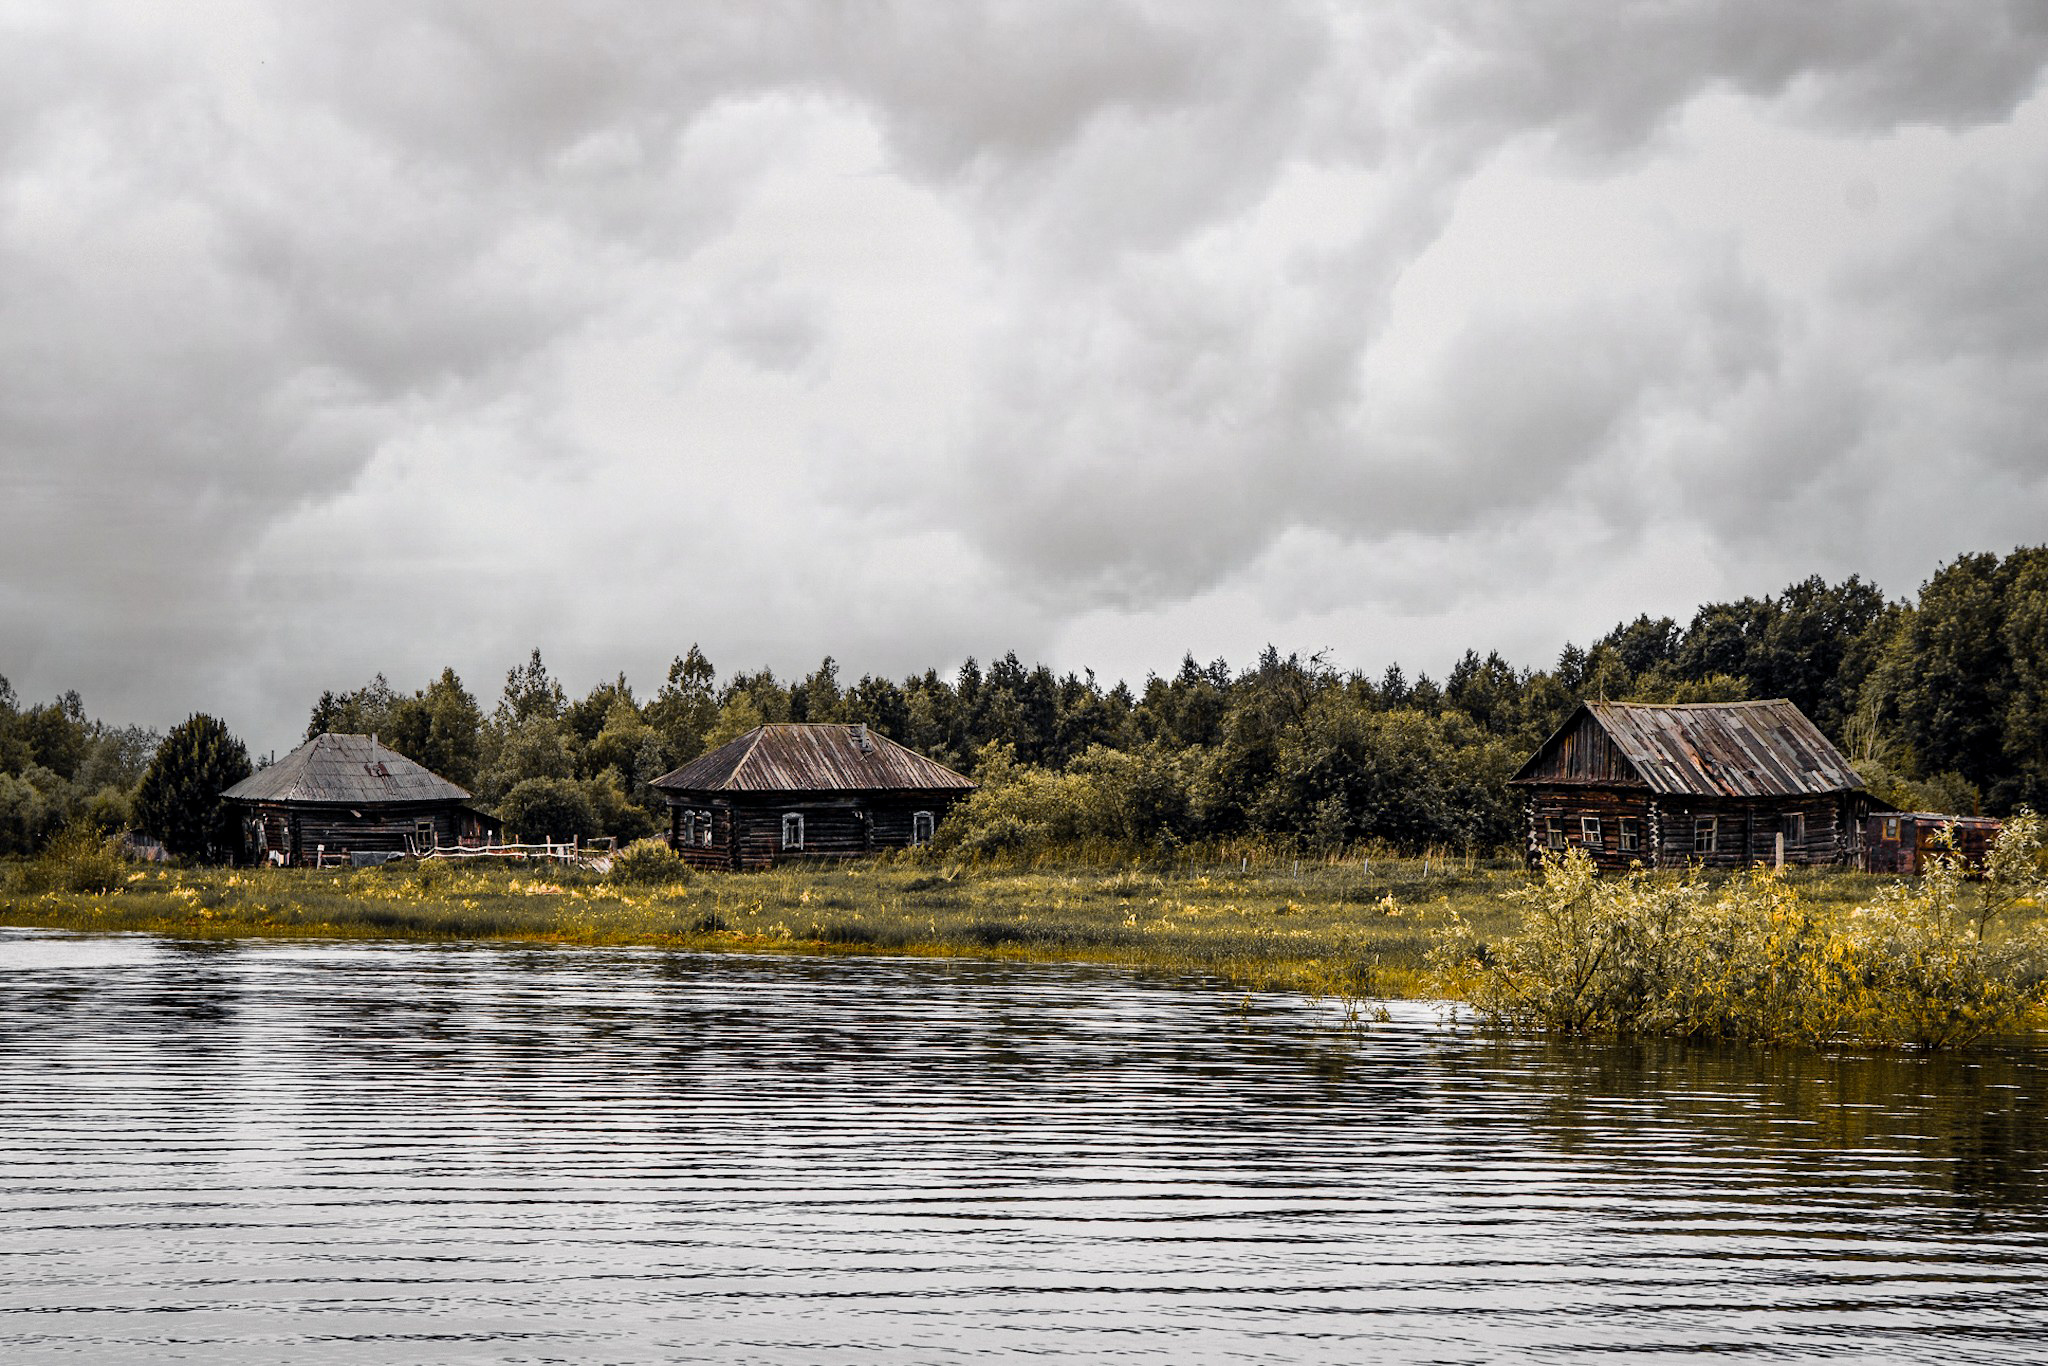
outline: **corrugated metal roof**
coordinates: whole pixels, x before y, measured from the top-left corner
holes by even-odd
[[[656,779],[652,785],[673,791],[776,792],[971,790],[976,784],[958,773],[868,729],[841,724],[781,723],[764,725]]]
[[[1825,794],[1861,788],[1862,780],[1832,743],[1787,699],[1745,702],[1668,705],[1590,701],[1582,704],[1652,791],[1666,795],[1753,797]],[[1518,771],[1515,781],[1543,781],[1529,776],[1559,737],[1553,737]],[[1577,714],[1558,734],[1569,731]]]
[[[327,733],[313,738],[277,763],[250,776],[223,793],[227,799],[256,802],[295,802],[359,805],[363,804],[466,801],[472,794],[364,735]]]

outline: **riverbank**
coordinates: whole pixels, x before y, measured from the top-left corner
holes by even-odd
[[[1520,862],[1452,859],[1293,860],[1148,868],[1072,862],[1033,866],[950,863],[917,856],[740,874],[690,872],[675,880],[633,885],[574,868],[402,864],[365,870],[133,869],[106,893],[26,890],[19,875],[0,895],[0,924],[88,931],[140,931],[190,938],[485,940],[595,945],[644,945],[699,951],[902,955],[1112,963],[1160,973],[1212,976],[1237,986],[1355,997],[1411,997],[1432,991],[1424,959],[1436,933],[1456,914],[1484,941],[1514,933],[1521,904],[1507,896],[1530,882]],[[1795,874],[1804,895],[1817,904],[1846,908],[1872,896],[1880,878],[1830,872]]]

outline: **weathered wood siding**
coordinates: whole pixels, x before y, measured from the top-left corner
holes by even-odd
[[[292,865],[310,864],[323,854],[330,859],[362,851],[406,852],[424,822],[442,845],[454,845],[478,833],[476,817],[461,807],[447,804],[414,804],[349,808],[295,804],[264,804],[255,809],[250,823],[261,827],[261,842],[251,840],[246,853],[252,860],[264,857],[270,849],[282,851]]]
[[[909,847],[913,842],[915,813],[926,810],[941,821],[952,799],[923,793],[908,797],[887,794],[840,796],[801,794],[770,794],[764,799],[706,801],[679,794],[671,798],[670,843],[692,866],[754,871],[789,862],[859,858],[885,849]],[[684,843],[685,812],[713,811],[713,843]],[[799,850],[783,847],[783,817],[793,813],[804,818],[803,844]]]
[[[1526,775],[1526,779],[1545,784],[1586,783],[1612,787],[1644,786],[1642,778],[1592,714],[1581,714],[1577,722],[1541,751]]]
[[[1638,861],[1649,867],[1652,862],[1651,824],[1653,801],[1644,789],[1626,790],[1589,787],[1544,787],[1532,789],[1525,809],[1528,821],[1528,858],[1533,866],[1546,851],[1555,853],[1567,848],[1582,848],[1602,871],[1623,871]],[[1633,850],[1622,848],[1623,820],[1633,822],[1636,846]],[[1593,817],[1599,821],[1599,839],[1596,844],[1585,837],[1584,819]],[[1551,842],[1552,821],[1561,843]]]
[[[1930,859],[1947,851],[1940,835],[1945,828],[1953,827],[1954,850],[1968,867],[1980,868],[2000,826],[1998,821],[1982,818],[1961,818],[1930,815],[1926,813],[1880,813],[1866,815],[1861,823],[1864,831],[1863,865],[1871,872],[1916,876],[1926,871]]]
[[[1622,871],[1638,861],[1645,867],[1680,868],[1695,865],[1725,870],[1775,863],[1780,832],[1785,834],[1783,861],[1789,866],[1818,866],[1855,862],[1860,832],[1850,817],[1857,800],[1839,794],[1750,799],[1725,799],[1696,796],[1654,796],[1641,787],[1549,786],[1530,787],[1526,805],[1528,857],[1533,866],[1546,850],[1555,852],[1550,822],[1557,821],[1565,847],[1583,847],[1602,871]],[[1637,848],[1622,848],[1622,820],[1636,821]],[[1583,821],[1589,816],[1600,820],[1600,842],[1596,845],[1584,838]],[[1699,848],[1700,821],[1715,821],[1710,848]]]

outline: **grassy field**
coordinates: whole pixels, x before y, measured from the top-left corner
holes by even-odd
[[[1182,860],[1156,865],[1073,860],[1035,865],[975,865],[893,855],[864,863],[792,867],[752,874],[689,873],[678,880],[643,885],[616,883],[576,868],[398,864],[377,870],[124,869],[106,893],[35,889],[28,864],[0,871],[0,923],[88,931],[143,931],[184,937],[371,938],[652,945],[706,951],[921,955],[1117,963],[1168,974],[1208,976],[1250,989],[1283,989],[1354,998],[1429,995],[1424,959],[1434,933],[1455,910],[1486,940],[1512,932],[1520,915],[1511,893],[1529,881],[1519,861],[1466,859]],[[1795,874],[1811,900],[1845,908],[1871,897],[1881,880],[1852,874]]]

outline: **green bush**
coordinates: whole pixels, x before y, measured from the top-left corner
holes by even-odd
[[[606,879],[614,883],[647,884],[671,883],[682,880],[687,866],[681,856],[659,838],[637,840],[622,850],[614,858]]]
[[[2041,904],[2048,899],[2041,819],[2025,811],[2007,823],[1979,880],[1969,879],[1957,859],[1942,856],[1920,880],[1893,885],[1873,904],[1841,917],[1818,912],[1782,875],[1759,869],[1714,886],[1696,876],[1673,878],[1640,871],[1620,879],[1600,879],[1582,850],[1546,861],[1540,882],[1517,894],[1526,907],[1516,934],[1482,944],[1462,920],[1453,920],[1430,952],[1443,988],[1468,1001],[1482,1020],[1507,1029],[1717,1038],[1767,1043],[1849,1041],[1942,1048],[2017,1029],[2048,1005],[2048,935],[2041,922]]]
[[[55,836],[38,856],[25,865],[20,878],[25,890],[33,892],[104,894],[124,884],[130,868],[105,838],[87,824],[72,824]]]
[[[992,745],[985,748],[975,766],[979,788],[957,806],[941,826],[933,842],[943,850],[978,856],[1028,853],[1080,839],[1089,829],[1088,813],[1096,798],[1089,775],[1057,773],[1016,763],[1009,745]]]
[[[571,779],[538,777],[525,779],[512,788],[501,803],[500,814],[508,829],[515,831],[526,841],[561,841],[590,838],[601,833],[601,824],[583,785]]]

